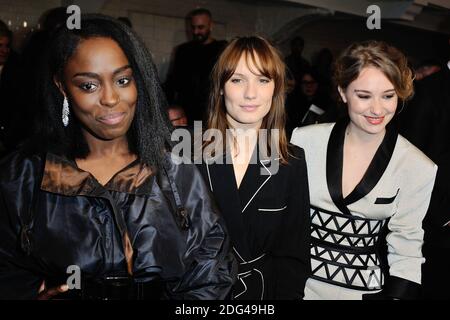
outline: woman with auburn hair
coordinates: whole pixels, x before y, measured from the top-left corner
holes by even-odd
[[[421,267],[424,260],[421,250],[424,236],[422,221],[427,211],[438,166],[397,132],[392,120],[402,107],[397,108],[413,95],[412,73],[408,66],[406,57],[397,49],[383,42],[368,41],[353,44],[343,51],[336,63],[335,80],[342,101],[347,105],[348,117],[336,123],[313,125],[294,130],[291,142],[304,148],[308,167],[311,202],[311,259],[312,277],[306,282],[305,299],[418,299],[421,280]]]
[[[285,96],[285,67],[276,49],[265,39],[258,37],[243,37],[232,40],[219,58],[212,72],[212,90],[210,96],[208,121],[201,170],[216,199],[229,231],[235,255],[239,263],[238,278],[233,290],[233,299],[302,299],[305,281],[309,275],[309,202],[306,166],[303,150],[288,143],[284,130],[285,116],[284,106]]]

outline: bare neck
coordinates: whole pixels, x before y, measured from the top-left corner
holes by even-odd
[[[122,137],[112,140],[102,140],[95,137],[89,134],[84,134],[87,143],[90,151],[86,159],[111,158],[130,158],[132,155],[129,150],[128,143],[126,136]]]
[[[346,129],[345,138],[346,142],[352,145],[357,146],[365,146],[369,147],[374,146],[379,146],[383,140],[384,136],[385,136],[386,130],[384,130],[377,134],[371,134],[364,131],[360,129],[354,125],[350,122]]]

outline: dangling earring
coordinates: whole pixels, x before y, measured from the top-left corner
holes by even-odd
[[[220,91],[220,95],[223,95],[223,90],[221,89]]]
[[[69,123],[69,104],[67,98],[68,97],[64,97],[63,103],[62,114],[62,120],[64,127],[67,127]]]

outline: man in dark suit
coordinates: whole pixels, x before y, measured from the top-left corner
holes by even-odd
[[[196,120],[203,120],[205,117],[210,85],[209,78],[211,71],[218,57],[226,45],[227,41],[218,41],[212,37],[212,19],[210,11],[204,8],[200,8],[193,11],[188,15],[193,39],[190,41],[182,44],[176,48],[173,63],[165,87],[167,96],[170,104],[181,106],[185,111],[190,124]]]
[[[12,149],[16,142],[16,136],[13,128],[18,126],[14,123],[15,109],[12,105],[17,97],[14,94],[14,90],[19,84],[17,77],[19,65],[19,55],[11,48],[13,37],[13,33],[4,22],[0,20],[0,157]]]
[[[438,166],[442,163],[442,159],[450,152],[450,144],[448,140],[450,132],[450,61],[439,71],[416,83],[415,94],[413,99],[404,109],[399,115],[399,119],[400,133],[433,160]]]
[[[424,240],[423,253],[426,260],[422,268],[422,280],[423,298],[428,299],[450,299],[450,279],[449,275],[450,269],[450,176],[450,154],[447,154],[438,170],[434,188],[429,209],[423,223],[423,227],[425,231]]]
[[[415,96],[411,102],[399,116],[400,131],[406,138],[420,149],[438,165],[438,170],[434,188],[428,211],[423,223],[423,227],[425,231],[423,253],[426,260],[422,270],[422,279],[423,297],[427,299],[450,299],[450,197],[450,143],[449,139],[450,135],[450,60],[440,70],[417,83]]]

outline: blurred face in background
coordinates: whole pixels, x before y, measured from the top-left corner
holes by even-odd
[[[8,37],[4,36],[0,36],[0,65],[4,65],[6,61],[8,58],[10,51],[10,40]]]
[[[169,107],[168,111],[169,119],[174,127],[180,127],[187,126],[188,124],[188,120],[185,114],[185,113],[181,107]]]
[[[436,65],[426,65],[428,66],[423,66],[418,68],[415,73],[415,80],[421,80],[426,77],[432,74],[437,72],[441,70],[440,66]]]
[[[316,94],[318,89],[318,85],[317,81],[309,74],[307,73],[302,76],[301,85],[302,93],[308,98],[313,98]]]
[[[304,43],[299,39],[294,39],[291,44],[291,49],[292,53],[296,55],[300,55],[301,57],[304,47]]]
[[[204,14],[199,14],[201,15],[196,15],[192,16],[191,21],[191,27],[193,38],[193,40],[201,43],[205,43],[209,40],[212,26],[212,22],[210,17],[208,15]]]

